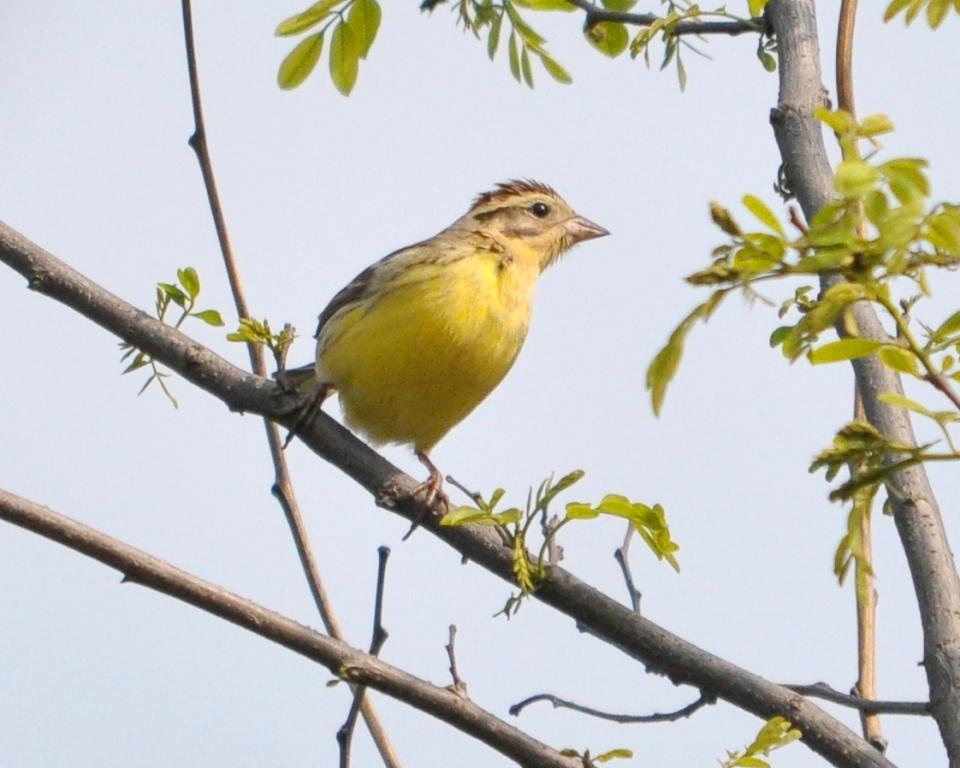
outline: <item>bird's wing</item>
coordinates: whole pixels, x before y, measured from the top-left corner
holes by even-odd
[[[492,244],[489,238],[478,232],[470,234],[466,243],[462,232],[455,238],[446,236],[446,232],[427,240],[395,251],[366,268],[336,294],[320,314],[315,338],[319,339],[330,320],[340,313],[375,298],[379,298],[389,293],[392,288],[424,278],[422,274],[409,269],[413,266],[428,264],[447,264],[474,254],[478,248],[489,249]]]
[[[337,293],[320,314],[317,328],[314,338],[319,338],[328,321],[340,311],[369,297],[373,292],[372,287],[380,283],[383,271],[388,269],[391,263],[399,258],[405,253],[418,248],[420,244],[401,249],[389,254],[366,268]]]

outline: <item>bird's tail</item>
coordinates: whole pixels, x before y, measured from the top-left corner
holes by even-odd
[[[317,380],[315,365],[308,364],[303,366],[274,373],[273,377],[278,380],[281,384],[292,390],[296,390],[303,394],[310,394],[318,390],[323,384]],[[329,388],[331,393],[333,388]]]

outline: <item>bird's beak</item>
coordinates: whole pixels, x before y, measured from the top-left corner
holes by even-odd
[[[571,239],[574,244],[587,240],[605,236],[611,234],[608,230],[601,226],[581,216],[574,216],[566,221],[565,227]]]

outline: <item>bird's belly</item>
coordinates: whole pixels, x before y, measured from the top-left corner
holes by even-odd
[[[344,319],[345,330],[322,352],[318,367],[338,391],[347,422],[376,442],[412,443],[426,452],[481,402],[497,386],[513,364],[528,330],[535,275],[509,275],[506,281],[496,260],[477,264],[466,260],[426,272],[423,279],[396,288],[368,307],[354,310],[356,317]]]

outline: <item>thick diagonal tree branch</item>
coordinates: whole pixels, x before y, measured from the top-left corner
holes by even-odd
[[[931,710],[937,722],[953,768],[960,766],[960,583],[937,503],[923,467],[916,465],[895,473],[886,486],[895,510],[895,522],[907,558],[919,605],[924,641],[924,664],[930,689]],[[808,220],[831,198],[832,174],[823,141],[821,125],[812,115],[812,109],[827,102],[821,79],[819,51],[813,0],[772,0],[767,10],[777,36],[780,59],[780,97],[771,119],[785,168],[788,184],[800,203]],[[907,411],[880,401],[881,393],[903,393],[899,377],[883,365],[875,355],[852,362],[868,420],[890,438],[902,443],[916,443]],[[853,316],[860,336],[881,340],[887,337],[872,306],[863,301],[853,306]]]
[[[532,768],[575,768],[575,762],[453,692],[420,679],[340,641],[321,634],[288,618],[177,568],[164,561],[42,506],[0,489],[0,518],[58,542],[122,572],[126,581],[137,583],[163,593],[227,620],[325,666],[336,676],[356,686],[373,688],[428,713],[485,743],[520,764]]]
[[[552,566],[542,587],[533,596],[576,620],[577,625],[679,684],[688,684],[766,719],[776,715],[784,716],[803,732],[803,742],[835,766],[846,768],[892,768],[892,764],[860,737],[804,697],[707,652],[673,634],[558,567]],[[61,302],[162,362],[236,411],[247,411],[270,417],[288,427],[297,422],[296,397],[270,381],[244,372],[176,330],[171,329],[103,289],[4,224],[0,223],[0,259],[26,278],[31,288]],[[417,522],[466,557],[506,580],[513,583],[513,553],[491,529],[478,526],[441,527],[413,494],[417,482],[403,473],[322,412],[302,428],[299,437],[319,456],[341,469],[371,493],[379,505]]]

